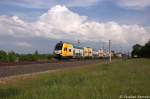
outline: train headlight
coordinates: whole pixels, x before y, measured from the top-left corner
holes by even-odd
[[[57,54],[61,54],[61,50],[55,50],[54,53]]]

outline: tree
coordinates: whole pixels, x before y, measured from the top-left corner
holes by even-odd
[[[0,51],[0,61],[3,62],[8,62],[8,60],[7,53],[5,51],[1,50]]]
[[[34,61],[38,61],[39,59],[39,55],[37,49],[32,56],[32,60]]]
[[[18,60],[17,54],[14,52],[12,51],[8,53],[8,58],[9,62],[17,62]]]
[[[34,54],[37,55],[39,55],[38,50],[36,50]]]
[[[138,44],[137,44],[133,46],[132,57],[139,57],[150,58],[150,40],[143,46],[142,46]]]
[[[142,46],[138,44],[137,44],[133,46],[132,57],[141,57],[142,56],[141,53]]]
[[[149,41],[144,45],[146,46],[142,47],[141,51],[142,55],[142,57],[150,58],[150,41]]]

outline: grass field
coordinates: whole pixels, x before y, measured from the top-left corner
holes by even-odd
[[[132,60],[122,61],[116,61],[110,64],[102,64],[84,67],[73,69],[68,69],[55,72],[51,73],[41,74],[40,76],[30,79],[18,80],[14,82],[9,82],[5,84],[1,84],[0,87],[0,99],[118,99],[120,95],[127,96],[125,95],[132,96],[150,96],[150,60],[148,59],[130,59]]]

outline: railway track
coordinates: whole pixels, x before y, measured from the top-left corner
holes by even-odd
[[[89,64],[94,64],[102,62],[102,60],[83,60],[81,61],[61,61],[61,62],[59,61],[51,63],[50,62],[40,63],[24,64],[19,65],[19,64],[13,66],[7,65],[9,66],[0,66],[0,78],[12,76],[24,74],[28,74],[32,73],[45,71],[49,70],[53,70],[67,68],[82,66],[91,65]]]
[[[24,65],[38,64],[51,63],[57,63],[62,62],[66,62],[79,61],[78,59],[68,59],[70,60],[65,59],[63,60],[59,60],[45,61],[25,61],[12,63],[6,62],[0,62],[0,67],[3,66],[16,66],[21,65],[19,66]]]

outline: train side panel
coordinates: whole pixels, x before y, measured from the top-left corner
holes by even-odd
[[[74,46],[74,53],[73,51],[74,55],[73,53],[74,58],[82,58],[83,56],[83,48],[78,47]]]
[[[93,57],[94,58],[99,58],[99,54],[98,51],[92,51]]]
[[[103,58],[105,54],[103,50],[101,48],[99,51],[98,49],[99,58]]]
[[[92,48],[88,48],[89,57],[92,57],[93,56],[92,51],[93,53],[93,49]]]
[[[65,58],[69,57],[73,57],[73,45],[72,44],[64,43],[62,49],[61,53],[62,51],[61,56],[63,57],[67,57]]]
[[[84,47],[84,57],[87,58],[92,58],[93,54],[92,53],[93,49],[88,47]]]

